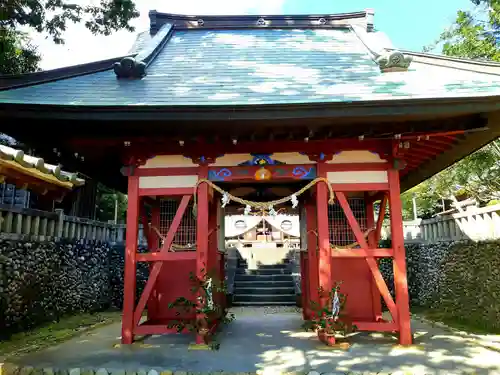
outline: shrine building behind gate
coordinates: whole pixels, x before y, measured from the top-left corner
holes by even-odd
[[[140,34],[132,52],[126,56],[50,71],[0,79],[0,130],[31,146],[48,161],[60,154],[70,168],[128,192],[127,233],[123,330],[123,343],[131,343],[135,335],[168,333],[168,324],[176,318],[167,304],[189,292],[189,271],[203,279],[206,269],[214,270],[217,277],[224,279],[224,246],[223,229],[226,192],[238,187],[253,186],[287,187],[293,194],[267,211],[295,206],[304,221],[299,249],[302,279],[303,314],[306,319],[312,315],[312,302],[330,303],[317,289],[330,290],[335,281],[343,281],[342,291],[348,295],[347,312],[360,330],[399,332],[400,344],[411,344],[411,332],[400,194],[499,136],[500,67],[497,63],[479,62],[394,49],[385,34],[374,31],[372,10],[347,14],[307,16],[181,16],[150,11],[150,32]],[[383,214],[375,221],[374,204],[388,212],[392,233],[391,248],[378,247]],[[391,295],[377,265],[381,258],[393,259],[395,296]],[[136,263],[149,262],[151,273],[144,291],[136,302]],[[137,253],[138,222],[145,224],[148,237],[148,252]],[[182,316],[186,322],[205,318],[191,311]],[[214,291],[212,303],[225,305],[225,297]],[[382,318],[382,300],[393,318],[388,321]],[[233,201],[232,206],[244,211],[246,203]],[[30,121],[30,132],[18,125],[20,121]],[[147,321],[140,320],[147,306]],[[204,339],[198,330],[197,341]]]

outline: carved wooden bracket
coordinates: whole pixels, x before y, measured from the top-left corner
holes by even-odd
[[[305,154],[308,156],[309,160],[316,162],[325,162],[333,159],[333,155],[334,154],[330,153],[329,154],[320,152],[320,153],[309,154]]]

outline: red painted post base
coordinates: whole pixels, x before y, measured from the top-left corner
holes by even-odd
[[[336,342],[336,340],[334,334],[328,334],[323,330],[321,329],[317,331],[318,339],[323,343],[328,346],[335,346]]]

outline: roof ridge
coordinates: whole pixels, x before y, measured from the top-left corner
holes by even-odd
[[[190,20],[202,17],[206,19],[257,19],[261,17],[271,17],[274,19],[301,19],[321,17],[338,18],[343,18],[347,19],[354,18],[363,18],[369,13],[373,13],[373,9],[366,9],[362,11],[339,13],[334,13],[326,14],[328,13],[312,14],[293,14],[289,15],[277,14],[239,15],[193,15],[159,12],[156,10],[150,10],[149,13],[150,17],[153,15],[171,18],[174,19]]]
[[[414,61],[420,63],[439,66],[468,71],[486,74],[496,75],[500,75],[500,63],[492,61],[481,61],[469,59],[452,57],[442,55],[398,49],[402,53],[412,56]],[[393,48],[386,48],[389,50],[396,50]]]
[[[149,11],[150,25],[150,29],[152,33],[158,30],[164,23],[172,23],[175,28],[179,29],[214,28],[218,29],[227,28],[252,28],[271,27],[275,28],[290,27],[321,27],[325,28],[338,27],[348,27],[349,23],[346,21],[359,19],[358,23],[362,24],[370,32],[373,28],[373,18],[374,12],[371,8],[365,10],[356,12],[332,14],[316,14],[312,15],[308,14],[290,15],[188,15],[164,13],[153,10]]]
[[[54,69],[16,75],[0,75],[0,91],[24,87],[75,77],[99,72],[112,69],[114,63],[120,61],[125,57],[135,56],[137,54],[128,54],[122,56],[86,63],[75,65]]]

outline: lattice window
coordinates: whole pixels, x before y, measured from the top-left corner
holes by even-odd
[[[184,246],[196,244],[196,219],[192,212],[193,200],[191,200],[183,216],[179,227],[173,241],[174,244]],[[180,201],[172,199],[162,199],[160,202],[160,231],[163,236],[166,236],[177,211]]]
[[[342,208],[338,202],[333,205],[329,205],[328,210],[329,226],[330,240],[332,244],[340,246],[345,246],[357,241]],[[363,232],[367,230],[366,206],[364,198],[349,198],[348,201],[352,211],[358,222]]]

